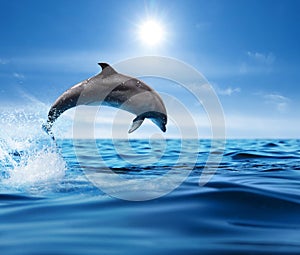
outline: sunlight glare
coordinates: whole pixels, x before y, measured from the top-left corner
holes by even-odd
[[[149,20],[139,26],[139,37],[142,42],[147,45],[152,46],[157,45],[163,41],[164,37],[164,30],[161,24],[156,21],[153,20]]]

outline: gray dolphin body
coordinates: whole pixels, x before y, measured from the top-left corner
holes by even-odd
[[[97,105],[101,104],[122,109],[137,115],[137,116],[133,121],[132,125],[128,132],[131,133],[141,126],[145,118],[149,118],[151,120],[164,132],[166,131],[167,115],[165,106],[160,96],[150,87],[143,82],[135,78],[118,73],[109,64],[103,63],[99,63],[102,69],[100,73],[75,85],[63,93],[54,103],[49,111],[47,123],[43,125],[43,129],[54,138],[51,129],[55,121],[62,113],[71,108],[81,105]]]

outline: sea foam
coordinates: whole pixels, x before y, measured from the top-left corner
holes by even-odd
[[[47,115],[46,110],[37,111],[31,107],[30,108],[18,110],[14,109],[3,110],[0,117],[0,125],[1,129],[0,140],[0,154],[1,184],[14,189],[30,189],[39,187],[39,189],[48,188],[52,185],[61,182],[64,176],[66,168],[66,164],[58,150],[55,143],[51,141],[49,137],[42,132],[41,125]]]

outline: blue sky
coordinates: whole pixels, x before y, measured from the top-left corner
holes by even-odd
[[[0,46],[0,108],[15,107],[40,101],[50,107],[51,103],[65,90],[76,83],[93,75],[99,71],[97,63],[101,61],[113,63],[129,58],[147,55],[165,56],[178,59],[185,62],[199,70],[213,86],[223,106],[226,122],[226,130],[228,137],[264,137],[283,138],[300,136],[299,124],[300,66],[300,1],[249,1],[199,1],[93,1],[89,0],[79,1],[0,0],[1,41]],[[146,47],[137,36],[138,26],[149,17],[158,20],[164,27],[166,35],[161,45],[154,47]],[[163,81],[161,84],[149,84],[159,90],[180,97],[181,93],[177,93]],[[186,105],[193,111],[193,106]]]

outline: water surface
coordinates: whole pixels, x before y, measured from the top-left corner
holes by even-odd
[[[56,145],[45,139],[18,142],[2,138],[0,142],[1,187],[0,194],[0,248],[1,254],[202,254],[299,254],[300,250],[300,163],[300,140],[228,140],[223,159],[216,173],[205,186],[198,186],[199,178],[203,171],[210,149],[210,140],[189,140],[190,147],[183,152],[181,150],[182,141],[174,139],[165,141],[133,140],[129,143],[124,140],[96,140],[84,140],[75,142],[71,140],[58,140]],[[122,200],[112,197],[93,185],[85,175],[85,170],[104,173],[103,163],[123,178],[132,179],[147,179],[155,178],[175,169],[181,171],[192,170],[187,179],[177,188],[165,196],[153,200],[137,202]],[[180,152],[184,154],[184,162],[178,163]],[[135,192],[142,192],[142,188]]]

